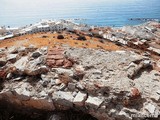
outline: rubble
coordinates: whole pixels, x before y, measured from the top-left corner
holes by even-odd
[[[5,79],[7,74],[5,70],[0,70],[0,79]]]
[[[34,58],[37,58],[42,55],[39,51],[35,51],[37,52],[33,52],[31,56]]]
[[[141,61],[139,65],[135,64],[134,63],[130,64],[128,71],[128,77],[132,79],[135,78],[133,77],[137,75],[135,74],[137,74],[144,69],[151,67],[152,67],[151,62],[150,60],[143,60],[142,63]],[[130,70],[131,70],[131,71],[130,72]]]
[[[155,26],[159,26],[160,24],[159,22],[155,22],[151,21],[153,22],[147,22],[143,24],[139,25],[131,26],[125,26],[121,28],[112,28],[112,30],[109,30],[104,28],[103,31],[105,31],[101,34],[98,35],[103,38],[111,41],[120,46],[127,46],[131,48],[138,49],[143,51],[147,51],[151,53],[159,56],[160,54],[159,48],[160,50],[159,42],[158,42],[160,37],[159,34],[160,28],[159,28]],[[101,31],[101,29],[96,27],[97,31]]]
[[[54,102],[60,104],[58,105],[62,105],[66,107],[72,108],[73,106],[73,98],[74,100],[72,93],[71,92],[67,92],[60,91],[53,93],[53,98],[52,98]]]
[[[8,49],[8,53],[13,54],[19,53],[18,52],[18,48],[14,46],[13,46],[9,48]]]
[[[85,105],[90,107],[93,108],[98,109],[103,102],[103,99],[100,99],[96,97],[88,96],[87,100],[85,101]]]
[[[150,103],[149,104],[145,106],[145,109],[152,114],[154,114],[156,107]]]
[[[136,88],[131,88],[131,97],[135,98],[140,96],[140,93],[138,89]]]
[[[74,91],[76,86],[75,83],[68,83],[68,89],[72,91]]]
[[[87,98],[87,94],[86,93],[78,92],[73,101],[74,104],[78,106],[84,106],[85,102],[85,101]]]
[[[160,73],[153,69],[153,63],[159,63],[148,57],[140,55],[132,51],[111,51],[97,50],[85,48],[56,47],[47,49],[47,47],[37,48],[34,46],[29,47],[15,48],[18,51],[9,50],[13,52],[7,51],[10,49],[4,49],[0,54],[5,53],[7,54],[2,56],[6,59],[5,63],[0,65],[0,79],[3,84],[0,90],[0,101],[6,101],[11,104],[18,106],[18,107],[43,110],[51,111],[62,110],[67,110],[71,109],[83,112],[89,114],[98,119],[106,119],[113,120],[118,118],[128,120],[132,119],[131,114],[142,114],[145,112],[146,115],[155,114],[159,114],[160,112],[159,106],[160,94],[159,90],[160,86]],[[11,56],[12,59],[7,61],[7,56]],[[19,55],[22,51],[26,53],[23,55]],[[157,119],[158,115],[153,117]],[[9,61],[14,59],[14,62]],[[149,70],[148,67],[152,67]]]
[[[10,61],[14,63],[14,61],[15,63],[18,55],[16,54],[9,54],[7,57],[7,61]]]
[[[0,66],[4,66],[6,64],[7,60],[7,59],[6,55],[2,54],[0,56]]]

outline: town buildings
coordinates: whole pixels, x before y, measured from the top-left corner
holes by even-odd
[[[17,36],[28,34],[32,34],[40,32],[57,31],[67,30],[70,31],[77,30],[86,31],[90,29],[90,27],[86,25],[78,24],[68,20],[57,20],[59,21],[53,20],[43,20],[39,22],[32,25],[27,26],[18,28],[0,28],[0,32],[1,34],[2,29],[4,32],[5,33],[0,35],[4,35],[2,36],[0,36],[0,40],[1,40],[12,37]]]

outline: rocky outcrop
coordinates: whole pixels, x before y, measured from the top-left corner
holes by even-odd
[[[0,79],[3,84],[0,90],[0,101],[6,101],[12,104],[23,107],[51,111],[72,109],[85,112],[95,117],[100,120],[130,120],[134,118],[140,120],[146,117],[158,118],[160,111],[159,102],[160,104],[160,73],[152,68],[154,61],[150,58],[140,55],[131,51],[112,51],[110,52],[102,50],[98,50],[78,48],[71,48],[67,47],[61,48],[59,47],[46,49],[48,47],[38,48],[32,46],[28,48],[16,48],[18,52],[9,51],[6,49],[0,52],[1,55],[11,56],[15,61],[10,61],[9,57],[6,57],[6,62],[2,63],[0,69]],[[142,116],[139,118],[136,116]]]

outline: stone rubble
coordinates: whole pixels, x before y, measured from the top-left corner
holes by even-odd
[[[23,107],[52,111],[57,110],[64,110],[73,109],[82,111],[86,113],[90,114],[100,120],[102,119],[106,120],[132,120],[131,114],[135,114],[147,115],[154,114],[160,114],[160,73],[152,68],[154,61],[150,58],[138,54],[131,51],[108,51],[78,48],[74,48],[66,47],[62,48],[58,47],[48,49],[47,47],[37,48],[32,45],[28,47],[13,48],[3,49],[0,53],[0,81],[4,84],[0,86],[0,101],[7,101],[12,104]],[[140,120],[144,118],[135,118],[135,120]]]
[[[87,98],[87,94],[85,93],[83,93],[79,91],[75,97],[73,101],[74,104],[78,106],[84,106],[85,102],[85,101]]]
[[[87,101],[86,99],[85,104],[88,108],[88,106],[92,108],[92,107],[96,109],[98,109],[99,106],[103,103],[103,99],[100,99],[96,97],[88,96]]]
[[[115,43],[118,45],[123,46],[127,46],[131,48],[137,49],[144,52],[145,51],[150,52],[148,53],[154,54],[159,56],[160,54],[160,46],[159,42],[160,36],[160,23],[158,22],[157,22],[150,21],[143,24],[132,26],[126,26],[118,28],[106,28],[108,27],[100,28],[98,27],[92,30],[91,32],[94,36],[95,37],[98,37],[103,38],[110,41]],[[99,34],[95,35],[94,35],[95,31],[97,32]],[[101,34],[99,32],[100,32],[101,30]]]

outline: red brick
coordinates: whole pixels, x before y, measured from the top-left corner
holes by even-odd
[[[60,60],[56,60],[56,66],[63,66],[63,64],[64,60],[62,59]]]
[[[64,68],[68,68],[73,66],[73,63],[70,61],[66,59],[64,61],[64,65],[63,66]]]
[[[48,55],[47,59],[53,59],[58,60],[59,59],[63,59],[65,57],[62,55]]]

